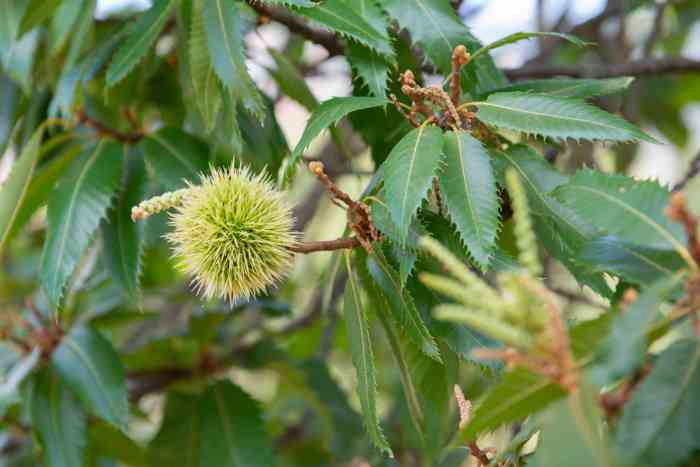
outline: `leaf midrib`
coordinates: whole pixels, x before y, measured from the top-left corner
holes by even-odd
[[[585,191],[598,196],[614,204],[618,205],[623,209],[629,212],[633,215],[639,218],[655,230],[664,238],[685,258],[689,258],[690,255],[685,247],[666,229],[657,222],[642,212],[619,199],[603,191],[590,187],[579,185],[571,185],[566,188],[574,191],[578,190]]]
[[[568,120],[574,123],[583,123],[611,130],[614,132],[619,131],[629,133],[628,129],[604,124],[594,120],[589,120],[581,118],[558,114],[556,115],[543,113],[516,107],[510,107],[503,105],[485,101],[486,102],[477,102],[472,105],[479,107],[491,107],[512,112],[517,112],[534,116],[557,120]]]
[[[59,248],[56,262],[61,265],[67,240],[68,226],[71,225],[73,218],[73,211],[75,208],[77,197],[85,180],[87,174],[96,161],[98,156],[102,151],[102,147],[106,144],[105,141],[101,141],[82,169],[71,193],[67,214],[62,220],[61,229],[62,234],[59,243]],[[56,283],[59,269],[57,266],[52,269],[52,287],[56,288]]]
[[[106,396],[108,392],[97,371],[90,360],[76,343],[71,336],[66,336],[62,343],[66,344],[85,365],[85,367],[93,377],[97,383],[105,401],[110,410],[112,416],[117,417],[119,412],[113,404],[111,398]]]

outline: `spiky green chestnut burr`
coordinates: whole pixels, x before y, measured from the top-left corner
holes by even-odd
[[[296,235],[293,231],[293,218],[291,208],[265,175],[253,175],[246,169],[212,169],[210,175],[202,177],[201,185],[191,185],[187,188],[141,203],[134,212],[151,214],[164,209],[174,208],[175,212],[171,216],[172,232],[165,236],[172,246],[181,270],[192,276],[198,293],[207,299],[221,297],[232,302],[241,298],[248,298],[263,291],[275,283],[291,268],[293,255],[289,248],[296,243]]]

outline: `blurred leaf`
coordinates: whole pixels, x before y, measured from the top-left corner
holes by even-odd
[[[623,413],[616,427],[616,441],[621,455],[632,464],[646,464],[661,467],[673,467],[685,464],[691,454],[700,448],[700,400],[697,396],[700,392],[700,347],[697,339],[678,341],[665,350],[656,362],[652,371],[633,392],[630,400],[625,404]]]
[[[441,130],[434,126],[423,126],[412,131],[402,138],[392,150],[384,164],[384,189],[389,210],[398,229],[401,243],[405,245],[409,227],[421,203],[426,197],[438,170],[443,153],[443,140]]]
[[[104,458],[112,459],[120,461],[130,467],[148,467],[146,452],[141,446],[121,432],[117,430],[110,425],[96,421],[91,421],[89,428],[90,451],[95,455]]]
[[[680,255],[674,250],[657,248],[623,241],[613,236],[603,236],[591,240],[584,244],[577,254],[577,261],[593,272],[607,272],[618,276],[630,282],[644,286],[652,283],[659,279],[671,276],[677,271],[684,267],[685,263]]]
[[[140,144],[147,164],[153,169],[156,179],[160,181],[166,189],[172,191],[186,186],[186,181],[196,183],[199,179],[200,175],[207,172],[209,164],[209,152],[205,143],[177,128],[165,127],[145,137]]]
[[[48,34],[48,41],[51,56],[54,56],[61,52],[65,46],[71,34],[74,30],[75,23],[80,15],[82,7],[82,1],[62,1],[59,7],[51,18]]]
[[[584,47],[591,44],[584,41],[573,35],[554,32],[516,32],[491,43],[479,49],[472,54],[471,59],[474,60],[480,56],[500,47],[518,42],[524,40],[539,37],[549,37],[562,39],[580,47]]]
[[[234,467],[260,467],[271,466],[275,464],[272,446],[265,429],[258,403],[238,387],[227,381],[220,381],[210,386],[199,402],[199,411],[201,418],[199,459],[201,466]]]
[[[478,435],[492,431],[502,425],[520,420],[541,410],[553,402],[564,397],[567,393],[564,389],[543,376],[535,374],[523,368],[517,368],[505,374],[500,382],[491,387],[476,407],[469,422],[461,432],[460,437],[462,441],[474,440]]]
[[[494,251],[496,236],[499,226],[499,204],[495,181],[490,163],[490,157],[480,142],[465,132],[450,132],[445,135],[444,151],[445,165],[439,178],[447,210],[469,252],[482,270],[487,269]]]
[[[15,114],[20,96],[20,91],[17,85],[11,79],[0,72],[0,153],[4,154],[6,148],[9,142],[12,130],[16,123],[15,118]]]
[[[45,467],[72,467],[81,466],[84,458],[87,434],[86,416],[83,410],[71,395],[57,373],[48,368],[36,375],[31,395],[31,420],[43,450],[43,459]]]
[[[632,124],[623,119],[580,100],[540,94],[513,92],[492,93],[485,102],[474,102],[478,109],[477,118],[486,123],[497,127],[522,132],[526,134],[548,137],[558,140],[575,139],[611,141],[644,141],[658,143],[655,139],[649,136]]]
[[[605,387],[630,374],[642,364],[647,348],[647,333],[650,327],[659,316],[661,304],[668,300],[670,296],[679,286],[679,276],[658,281],[643,291],[639,297],[622,313],[616,317],[600,351],[600,360],[592,370],[592,378],[595,383]]]
[[[313,111],[319,104],[299,70],[285,55],[270,47],[266,50],[272,57],[277,67],[273,70],[269,70],[271,74],[284,94],[302,105],[308,110]]]
[[[376,249],[367,260],[367,268],[369,273],[376,285],[382,299],[383,308],[388,309],[396,322],[409,339],[427,356],[439,362],[442,360],[436,343],[426,326],[415,305],[408,289],[402,286],[399,275],[389,264],[380,250]]]
[[[0,420],[4,417],[7,410],[11,405],[20,402],[19,390],[21,385],[36,367],[39,362],[40,352],[38,349],[34,349],[32,352],[24,356],[12,366],[6,374],[2,375],[0,382]]]
[[[238,112],[237,121],[240,128],[243,146],[240,152],[240,158],[248,164],[257,172],[267,171],[273,177],[278,173],[285,157],[289,156],[289,146],[282,130],[279,125],[275,116],[274,104],[266,97],[262,97],[265,104],[262,121],[245,112]]]
[[[123,155],[123,147],[115,142],[99,141],[96,146],[77,159],[54,191],[48,203],[48,233],[42,257],[40,280],[49,300],[55,304],[59,302],[63,294],[64,285],[80,259],[111,202],[111,198],[120,181]]]
[[[30,0],[30,1],[26,8],[18,29],[17,37],[21,37],[35,27],[39,25],[52,16],[63,0]]]
[[[0,187],[0,254],[9,240],[10,234],[22,208],[24,200],[27,195],[27,190],[38,161],[44,130],[42,125],[33,135],[22,151],[12,168],[7,180]]]
[[[314,392],[321,402],[329,411],[333,423],[334,433],[330,433],[332,440],[332,451],[339,460],[348,460],[353,457],[353,453],[358,446],[358,437],[364,442],[365,434],[361,417],[349,404],[348,398],[331,374],[326,363],[320,359],[312,359],[304,362],[301,367],[306,376],[308,385]]]
[[[143,58],[147,54],[163,28],[169,16],[173,0],[155,0],[152,7],[140,14],[135,23],[126,25],[129,37],[116,53],[107,69],[106,82],[108,87],[112,87],[122,80]]]
[[[395,55],[387,33],[385,29],[377,29],[367,21],[354,9],[348,6],[345,0],[327,0],[310,8],[298,8],[295,12],[312,20],[327,28],[348,38],[356,41],[390,59]]]
[[[3,70],[14,82],[20,86],[26,95],[31,94],[32,80],[31,74],[39,41],[39,31],[33,31],[28,34],[19,35],[20,22],[28,6],[26,2],[6,1],[1,6],[3,20],[0,24],[0,64]]]
[[[292,152],[290,161],[283,179],[285,181],[289,179],[301,158],[304,151],[309,145],[322,131],[330,126],[335,124],[342,118],[350,113],[360,110],[381,106],[388,103],[387,99],[372,97],[343,97],[333,98],[323,102],[316,108],[308,120],[302,136]]]
[[[238,9],[233,2],[226,0],[206,0],[203,14],[207,37],[208,50],[212,65],[218,77],[230,93],[234,102],[241,100],[245,108],[260,119],[264,116],[262,100],[246,68],[241,20]]]
[[[537,420],[542,427],[540,434],[541,440],[534,455],[534,460],[539,467],[588,467],[592,466],[611,467],[619,465],[615,460],[609,448],[605,433],[601,434],[603,423],[595,400],[595,396],[588,391],[584,384],[566,398],[556,403],[539,416]]]
[[[69,115],[71,111],[76,86],[81,74],[81,67],[77,64],[80,57],[88,37],[94,28],[94,13],[96,0],[81,0],[81,5],[79,15],[75,22],[74,29],[69,48],[62,66],[60,74],[53,98],[49,107],[49,116],[56,117],[61,113],[65,115]]]
[[[549,79],[526,81],[521,81],[493,91],[494,92],[530,92],[552,96],[576,98],[579,99],[617,94],[628,89],[635,78],[631,77],[621,77],[619,78],[613,78],[597,80],[587,79]]]
[[[65,382],[91,412],[121,430],[125,430],[129,412],[126,383],[125,371],[119,356],[111,343],[92,327],[85,325],[80,325],[72,328],[70,332],[64,337],[52,356],[52,363]]]
[[[353,363],[357,376],[357,393],[361,404],[365,427],[369,438],[377,448],[391,456],[391,450],[380,425],[376,404],[377,395],[374,357],[372,349],[372,343],[367,318],[361,298],[359,281],[352,268],[350,261],[350,254],[345,252],[345,261],[349,278],[345,290],[343,312]]]
[[[201,413],[198,409],[199,396],[186,394],[170,391],[167,395],[163,418],[159,431],[149,444],[148,449],[148,455],[151,466],[209,467],[207,464],[200,464],[201,420]],[[183,449],[177,449],[173,447],[180,447]]]
[[[143,251],[143,222],[134,222],[131,218],[131,209],[140,203],[146,191],[147,174],[143,158],[134,150],[129,156],[123,186],[113,208],[108,214],[107,219],[102,223],[103,247],[105,258],[113,279],[125,296],[133,303],[138,303],[141,293],[140,288],[141,258]]]

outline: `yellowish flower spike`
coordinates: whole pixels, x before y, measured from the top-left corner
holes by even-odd
[[[533,230],[529,207],[526,193],[519,176],[513,169],[509,169],[506,173],[506,181],[512,204],[513,211],[514,229],[516,241],[519,251],[519,255],[518,259],[533,276],[538,277],[542,275],[543,271],[539,256],[536,237]]]
[[[291,208],[265,175],[253,175],[246,169],[212,169],[211,174],[202,178],[201,186],[190,186],[186,193],[180,197],[171,218],[172,232],[166,236],[178,258],[178,266],[185,272],[193,276],[193,281],[199,294],[208,299],[219,297],[234,301],[240,298],[248,298],[263,291],[275,283],[291,269],[293,253],[288,248],[297,242],[293,230],[293,218]]]

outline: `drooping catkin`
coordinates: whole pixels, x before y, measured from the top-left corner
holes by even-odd
[[[519,251],[518,259],[533,276],[538,277],[542,276],[543,270],[539,257],[537,242],[534,232],[530,215],[530,211],[526,193],[519,176],[513,169],[509,169],[506,173],[506,182],[510,196],[513,210],[514,229],[516,241]]]
[[[181,205],[183,200],[187,195],[187,193],[196,188],[191,187],[182,189],[172,192],[168,192],[141,202],[138,206],[134,206],[131,211],[131,217],[134,222],[141,220],[169,209],[175,208]]]

